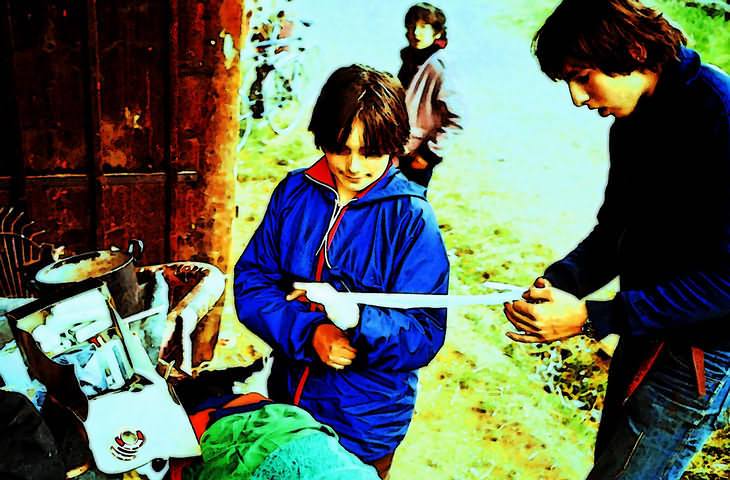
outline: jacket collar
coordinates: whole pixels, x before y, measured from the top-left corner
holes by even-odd
[[[312,179],[318,183],[323,184],[335,190],[336,188],[334,178],[330,170],[325,157],[323,155],[318,161],[304,171],[305,175]]]
[[[675,67],[678,73],[679,78],[684,84],[689,83],[695,79],[699,72],[701,65],[700,55],[696,51],[682,46],[680,52],[678,65]]]
[[[425,199],[425,189],[421,186],[407,180],[393,164],[391,158],[388,166],[380,177],[365,189],[357,193],[355,199],[363,199],[357,203],[376,201],[383,198],[398,196],[417,196]],[[336,187],[334,177],[330,170],[325,157],[323,156],[310,167],[304,170],[305,177],[317,184],[323,185],[336,193]]]
[[[659,82],[656,93],[661,95],[666,92],[670,92],[678,87],[683,87],[694,81],[698,74],[701,66],[701,62],[699,54],[693,50],[682,46],[680,50],[678,61],[671,62],[665,66],[664,70],[660,75]]]
[[[646,115],[656,115],[658,110],[671,103],[666,100],[672,97],[678,92],[694,81],[699,73],[701,64],[699,54],[693,50],[682,46],[680,50],[678,60],[672,61],[665,65],[659,77],[654,94],[649,97],[645,96],[640,99],[635,111],[624,120],[638,119]]]

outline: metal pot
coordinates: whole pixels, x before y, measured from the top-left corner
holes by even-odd
[[[114,301],[115,306],[122,317],[126,317],[143,310],[143,295],[138,283],[134,265],[139,259],[143,250],[143,244],[141,240],[132,239],[126,252],[108,250],[87,252],[57,261],[41,269],[35,276],[36,284],[41,295],[60,290],[90,278],[96,278],[105,282]]]

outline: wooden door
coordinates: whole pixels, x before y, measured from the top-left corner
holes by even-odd
[[[224,32],[232,36],[240,49],[242,2],[218,1],[89,0],[3,1],[0,23],[3,58],[0,85],[4,92],[0,127],[6,133],[0,170],[0,205],[17,205],[26,209],[30,217],[48,230],[47,240],[66,247],[68,253],[126,245],[131,238],[141,238],[145,244],[144,263],[158,263],[175,259],[209,261],[225,269],[229,229],[233,205],[226,202],[226,188],[232,190],[232,150],[237,129],[232,109],[236,104],[237,69],[225,68],[219,38]]]

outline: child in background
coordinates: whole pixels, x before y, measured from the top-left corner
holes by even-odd
[[[449,96],[444,86],[445,64],[441,54],[447,43],[445,22],[446,18],[442,10],[430,4],[423,2],[412,6],[405,15],[406,36],[410,45],[401,51],[402,65],[397,75],[406,91],[406,102],[411,132],[405,149],[407,153],[399,158],[400,169],[407,178],[427,188],[435,166],[443,160],[443,154],[448,139],[462,127],[457,122],[461,119],[453,110],[453,96]]]

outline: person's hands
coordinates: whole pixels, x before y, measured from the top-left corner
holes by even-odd
[[[525,333],[507,332],[507,336],[512,340],[523,343],[547,343],[571,337],[581,333],[581,329],[587,318],[587,312],[585,304],[573,295],[551,286],[545,278],[538,278],[533,285],[522,295],[524,299],[506,303],[503,311],[508,320],[520,331]]]
[[[304,294],[309,301],[321,304],[324,308],[328,318],[339,328],[342,330],[353,328],[359,323],[359,308],[357,304],[349,301],[336,290],[329,283],[316,283],[294,282],[293,286],[294,290],[287,296],[287,300],[292,300]]]
[[[312,344],[316,353],[322,362],[331,367],[340,370],[352,364],[357,352],[355,348],[351,346],[349,340],[342,330],[331,324],[321,324],[315,330],[312,340]]]
[[[412,168],[416,170],[424,170],[428,168],[429,164],[422,156],[417,153],[413,152],[411,155],[413,159],[411,165]]]

